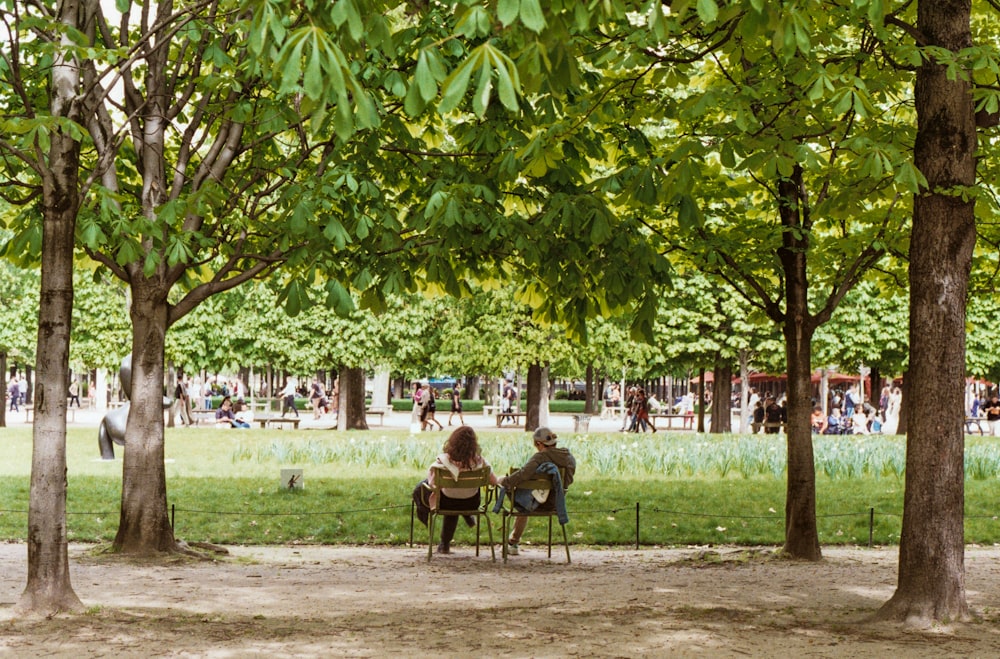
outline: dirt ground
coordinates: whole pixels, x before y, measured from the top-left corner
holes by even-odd
[[[89,610],[80,615],[34,620],[16,617],[13,607],[24,587],[26,548],[23,544],[0,544],[0,655],[19,657],[293,657],[472,656],[495,657],[845,657],[849,656],[950,657],[996,657],[1000,649],[1000,549],[969,548],[966,554],[968,599],[980,620],[926,631],[864,620],[895,591],[897,549],[825,548],[823,562],[812,564],[777,559],[771,549],[715,548],[616,550],[575,549],[569,566],[555,546],[550,562],[543,547],[526,547],[505,566],[464,546],[427,564],[425,548],[322,547],[318,546],[230,547],[228,556],[214,562],[183,559],[149,563],[96,554],[87,546],[71,546],[72,585]]]

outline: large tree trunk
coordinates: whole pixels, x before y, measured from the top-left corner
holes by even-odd
[[[35,412],[27,536],[28,573],[26,586],[17,605],[20,611],[46,614],[83,608],[71,585],[66,524],[66,404],[65,386],[69,376],[69,352],[73,302],[73,263],[75,222],[80,204],[78,188],[80,143],[61,129],[52,129],[48,154],[48,168],[42,176],[42,255],[37,346],[38,381],[33,397]],[[81,69],[57,50],[52,63],[50,96],[52,115],[80,122],[81,106],[78,96]],[[82,29],[86,20],[84,7],[78,2],[67,1],[59,4],[59,20],[67,26]]]
[[[706,406],[705,393],[705,385],[704,381],[705,373],[705,368],[699,368],[699,381],[697,391],[697,405],[698,409],[697,416],[697,427],[696,429],[698,433],[705,433],[705,411]]]
[[[0,385],[6,393],[9,382],[9,378],[7,374],[7,353],[4,351],[0,351]],[[6,413],[9,405],[4,398],[0,396],[0,420],[0,427],[6,427]]]
[[[151,285],[144,278],[136,277],[132,284],[131,318],[133,325],[130,406],[125,438],[121,511],[119,528],[114,543],[115,550],[129,554],[144,555],[175,550],[177,546],[169,520],[164,460],[164,350],[168,311],[166,293]]]
[[[721,358],[717,358],[714,368],[714,377],[712,389],[711,422],[710,433],[730,433],[732,429],[731,418],[732,383],[732,365]]]
[[[37,351],[38,380],[35,388],[32,463],[27,537],[28,543],[28,583],[19,602],[19,609],[40,613],[52,613],[81,608],[82,604],[73,590],[70,580],[66,523],[66,408],[65,383],[69,373],[68,361],[73,299],[72,269],[75,219],[77,211],[75,183],[56,192],[56,198],[64,197],[65,203],[53,208],[46,196],[43,230],[43,245]]]
[[[918,126],[915,144],[915,164],[927,179],[928,189],[915,197],[910,259],[910,356],[906,412],[908,421],[904,506],[897,591],[879,612],[879,617],[928,624],[934,621],[959,620],[969,617],[964,580],[964,432],[965,319],[967,284],[976,237],[974,198],[957,192],[975,185],[976,128],[970,86],[966,75],[949,75],[947,69],[930,59],[917,70],[915,93]],[[928,44],[954,52],[971,47],[969,0],[919,0],[917,28]]]
[[[528,366],[527,383],[527,405],[524,430],[532,432],[540,426],[541,415],[540,411],[543,401],[546,397],[545,374],[540,364],[534,363]]]
[[[750,415],[753,411],[748,409],[749,405],[749,392],[750,388],[749,377],[749,371],[750,351],[747,349],[741,349],[739,353],[739,364],[741,384],[739,434],[745,434],[748,432]]]
[[[594,369],[592,363],[588,363],[586,368],[585,383],[585,399],[584,414],[593,414],[596,408],[595,403],[596,395],[594,383]]]
[[[908,371],[904,371],[900,388],[901,395],[898,424],[896,434],[906,436],[908,433],[908,425],[907,421],[908,417],[909,399],[909,388],[910,376]]]
[[[820,560],[821,556],[816,519],[816,496],[814,459],[810,421],[811,401],[811,334],[802,327],[796,328],[789,321],[785,333],[788,381],[786,404],[787,414],[786,431],[787,455],[786,531],[784,552],[793,557],[811,560]]]
[[[338,418],[338,430],[367,430],[365,402],[365,372],[363,368],[357,368],[341,367],[339,373],[339,392],[340,396]]]
[[[786,400],[787,420],[786,424],[787,446],[786,534],[784,552],[791,557],[809,560],[819,560],[821,556],[816,519],[815,467],[810,423],[811,405],[811,342],[816,325],[810,314],[807,275],[808,234],[791,230],[803,226],[802,215],[805,211],[800,202],[804,199],[801,167],[795,167],[792,177],[779,181],[779,210],[785,230],[779,256],[785,276],[785,310],[782,328],[785,342],[788,392]]]

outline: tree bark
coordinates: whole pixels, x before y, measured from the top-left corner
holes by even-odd
[[[536,362],[528,366],[527,383],[527,406],[525,418],[525,431],[532,432],[540,426],[540,409],[546,388],[544,385],[543,369],[541,365]]]
[[[340,384],[340,403],[338,415],[338,430],[368,430],[365,410],[365,372],[363,368],[341,367],[339,372]]]
[[[746,434],[748,431],[748,427],[749,419],[753,411],[748,409],[749,405],[749,392],[750,388],[749,377],[749,371],[750,351],[747,349],[741,349],[739,353],[739,364],[741,384],[740,405],[740,413],[739,434]]]
[[[801,168],[796,167],[791,177],[779,181],[779,210],[784,228],[783,243],[778,254],[785,277],[785,310],[783,328],[788,376],[786,406],[787,413],[786,432],[787,450],[786,531],[784,553],[791,557],[808,560],[819,560],[821,556],[816,519],[815,467],[810,423],[811,405],[811,343],[816,323],[810,314],[807,270],[808,234],[794,230],[803,227],[801,205],[803,185]]]
[[[868,394],[868,400],[876,410],[879,409],[880,400],[882,388],[882,379],[880,369],[876,366],[872,366],[870,372],[870,385]]]
[[[0,351],[0,386],[3,386],[5,393],[7,389],[9,378],[7,374],[7,353],[4,351]],[[9,405],[4,398],[3,403],[5,404],[0,404],[0,427],[6,427],[6,413]]]
[[[712,391],[712,407],[710,433],[730,433],[732,429],[731,418],[732,383],[732,365],[718,357],[713,370],[714,376]]]
[[[815,466],[810,422],[811,400],[811,345],[812,333],[807,331],[808,326],[797,326],[789,321],[785,329],[786,354],[788,375],[786,401],[787,419],[785,428],[787,449],[786,531],[784,552],[790,556],[808,560],[819,560],[821,556],[816,518]]]
[[[166,293],[144,277],[133,277],[131,316],[133,326],[132,368],[129,415],[125,435],[122,496],[119,528],[113,546],[116,551],[137,555],[145,555],[177,550],[177,546],[169,520],[164,459],[164,416],[163,411],[164,351],[168,312]]]
[[[80,143],[61,129],[55,128],[51,132],[47,164],[42,176],[42,255],[38,329],[36,353],[38,380],[33,396],[35,414],[27,534],[28,573],[26,586],[18,602],[18,610],[25,612],[49,614],[83,608],[72,587],[69,568],[66,520],[66,404],[65,385],[69,376],[69,354],[73,301],[73,264],[75,224],[80,205],[79,191]],[[57,48],[52,63],[50,98],[52,116],[79,122],[82,112],[78,91],[80,83],[80,68]],[[81,3],[68,0],[59,4],[59,21],[69,27],[83,28],[87,14]],[[69,46],[69,35],[63,37],[63,46]]]
[[[592,363],[588,363],[586,367],[585,384],[585,399],[584,414],[593,414],[596,408],[595,403],[596,399],[594,381],[594,368]]]
[[[915,164],[927,179],[928,188],[915,196],[909,272],[911,291],[909,330],[910,356],[906,412],[908,421],[904,506],[897,591],[878,613],[878,618],[904,620],[917,625],[969,618],[964,579],[964,403],[966,294],[976,233],[973,198],[960,193],[975,184],[976,123],[968,75],[951,75],[931,58],[917,70],[915,94],[918,125],[914,150]],[[917,28],[928,44],[955,52],[972,46],[970,27],[971,3],[967,0],[919,0]]]
[[[699,380],[697,392],[697,403],[698,407],[697,418],[697,433],[705,433],[705,410],[706,406],[705,393],[705,385],[704,383],[705,369],[700,367],[699,372]]]

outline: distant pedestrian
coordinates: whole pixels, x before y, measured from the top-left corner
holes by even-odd
[[[1000,436],[1000,396],[995,392],[990,398],[985,407],[986,417],[991,429],[991,436]]]
[[[9,383],[7,392],[10,400],[9,411],[19,412],[20,390],[16,376],[11,378]]]
[[[283,403],[281,415],[283,418],[289,410],[293,412],[295,417],[299,417],[295,402],[297,382],[293,377],[286,380],[286,385],[280,394],[282,397]]]
[[[451,426],[453,417],[457,414],[459,417],[460,425],[464,426],[465,425],[463,414],[461,396],[461,390],[456,383],[455,387],[451,390],[451,409],[448,422],[448,426]]]
[[[315,420],[321,418],[321,403],[325,398],[325,392],[318,378],[314,378],[310,388],[309,402],[313,410],[313,416]]]
[[[182,425],[186,426],[195,425],[190,414],[190,409],[188,403],[188,391],[187,386],[183,377],[179,377],[177,381],[174,393],[175,401],[170,415],[175,416],[179,413]]]
[[[501,414],[498,420],[498,426],[508,419],[512,422],[516,422],[516,418],[512,414],[514,411],[514,402],[516,397],[514,388],[509,380],[505,380],[502,392],[501,407]]]
[[[80,408],[79,389],[79,382],[74,378],[69,385],[69,407],[72,407],[73,403],[76,403],[77,408]]]
[[[210,410],[213,408],[212,395],[213,397],[213,389],[211,380],[207,376],[202,388],[203,404],[203,409]]]
[[[411,424],[411,432],[415,433],[421,431],[423,426],[422,421],[422,403],[423,389],[420,381],[413,382],[413,390],[411,396],[412,401]]]
[[[432,429],[432,424],[436,424],[439,430],[443,430],[443,425],[435,418],[436,408],[436,399],[435,390],[428,385],[424,385],[424,392],[422,397],[423,403],[423,410],[421,420],[422,430]]]

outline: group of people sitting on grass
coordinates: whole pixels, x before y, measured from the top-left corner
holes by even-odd
[[[428,470],[428,476],[416,486],[412,494],[418,517],[426,526],[432,509],[455,511],[476,511],[480,506],[480,489],[442,488],[439,501],[432,500],[435,468],[445,468],[457,477],[462,472],[477,470],[490,465],[481,454],[476,433],[472,427],[462,425],[451,433],[442,450]],[[491,472],[490,484],[508,492],[525,481],[536,477],[536,472],[543,472],[548,465],[553,465],[565,476],[561,483],[564,491],[573,481],[576,463],[568,449],[557,447],[557,435],[546,427],[540,427],[531,435],[535,452],[521,468],[502,478]],[[517,512],[530,512],[555,509],[559,495],[547,490],[544,495],[528,490],[516,489],[513,505]],[[449,554],[458,523],[458,516],[444,516],[437,553]],[[518,555],[520,541],[527,525],[528,517],[516,516],[508,542],[508,555]],[[475,526],[473,515],[467,515],[462,518],[470,528]]]
[[[215,416],[216,427],[249,428],[251,427],[249,422],[252,420],[252,413],[247,408],[243,399],[238,399],[235,406],[230,396],[226,396],[221,401],[220,408],[216,411]]]
[[[817,405],[813,410],[810,421],[813,434],[833,435],[854,434],[869,434],[881,432],[881,422],[874,408],[866,403],[855,407],[849,417],[843,414],[839,407],[833,407],[828,415],[824,415],[821,407]]]

